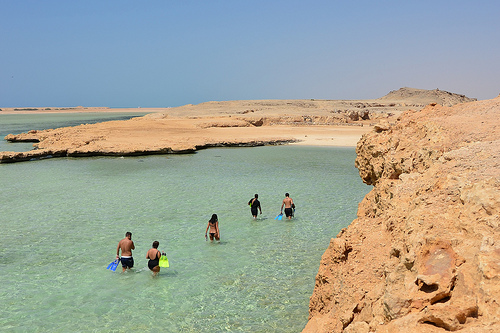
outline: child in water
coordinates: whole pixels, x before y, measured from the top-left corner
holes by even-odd
[[[211,218],[208,222],[208,223],[205,234],[205,238],[207,239],[207,233],[210,227],[209,237],[212,242],[214,239],[218,241],[220,240],[220,235],[217,214],[213,214]]]

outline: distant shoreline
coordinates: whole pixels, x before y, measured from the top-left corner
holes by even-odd
[[[5,114],[46,114],[69,113],[152,113],[163,112],[169,108],[121,108],[99,107],[28,107],[8,108],[4,108],[0,107],[0,115]]]
[[[437,90],[429,91],[407,88],[402,88],[376,100],[318,100],[314,99],[215,101],[169,108],[144,108],[76,107],[44,107],[2,108],[0,114],[25,113],[39,114],[48,113],[144,113],[144,116],[122,121],[112,121],[41,131],[31,131],[17,135],[8,135],[4,138],[10,142],[34,142],[36,149],[23,153],[3,152],[0,156],[0,163],[20,161],[51,156],[124,156],[175,153],[188,153],[211,147],[230,147],[253,146],[293,143],[301,145],[324,146],[355,147],[362,136],[372,130],[374,125],[380,124],[381,128],[387,128],[392,123],[397,121],[399,115],[407,111],[418,112],[427,105],[442,105],[449,106],[459,103],[472,102],[471,98]]]

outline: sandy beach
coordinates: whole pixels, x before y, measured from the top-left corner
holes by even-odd
[[[0,114],[26,113],[103,112],[138,113],[148,113],[144,116],[120,121],[112,121],[39,131],[35,130],[16,135],[8,135],[4,138],[11,142],[34,142],[34,149],[26,152],[0,152],[0,162],[14,162],[46,157],[75,157],[107,155],[112,156],[121,156],[193,152],[199,149],[214,147],[257,146],[261,145],[292,144],[318,146],[334,146],[355,147],[362,135],[371,131],[374,125],[382,123],[388,124],[396,122],[397,117],[407,110],[419,110],[429,103],[452,104],[470,101],[464,96],[444,92],[402,88],[381,98],[373,100],[267,100],[210,102],[171,108],[127,108],[85,107],[63,108],[44,107],[34,108],[1,108]]]

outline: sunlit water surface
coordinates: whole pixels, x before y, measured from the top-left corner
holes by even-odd
[[[354,166],[355,151],[351,148],[279,146],[271,147],[209,149],[190,155],[172,155],[126,158],[65,158],[0,165],[1,244],[0,253],[0,331],[19,332],[123,332],[130,331],[199,332],[300,332],[307,322],[308,306],[321,256],[332,238],[356,217],[357,205],[370,188],[362,183]],[[114,258],[118,241],[123,238],[126,231],[133,232],[135,269],[124,273],[107,270],[107,266]],[[157,239],[170,260],[170,268],[163,268],[157,277],[153,277],[147,266],[146,252]],[[293,221],[275,221],[285,192],[289,192],[298,207]],[[221,243],[205,241],[204,234],[208,219],[214,213],[219,214]],[[263,212],[255,222],[246,203],[255,193],[259,194]]]

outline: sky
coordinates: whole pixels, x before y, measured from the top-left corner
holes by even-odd
[[[497,97],[500,91],[500,1],[424,0],[415,1],[259,0],[150,0],[146,1],[114,0],[85,1],[51,0],[0,0],[0,107],[82,106],[135,107],[172,107],[210,101],[272,99],[375,99],[402,87],[443,90],[483,100]]]

